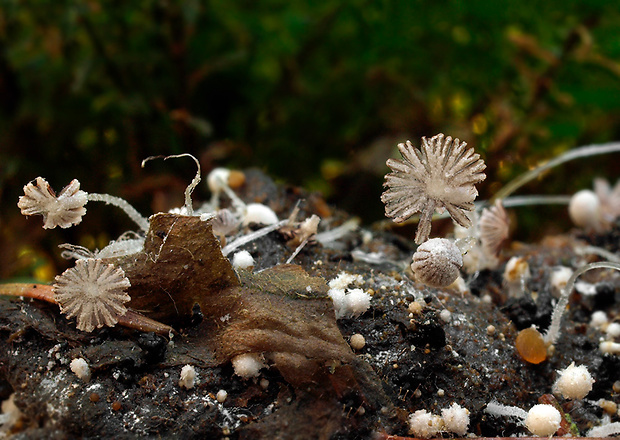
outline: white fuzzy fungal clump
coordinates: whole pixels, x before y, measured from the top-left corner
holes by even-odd
[[[450,285],[458,278],[463,262],[462,256],[458,247],[451,240],[440,238],[435,238],[427,241],[418,247],[412,258],[411,267],[418,280],[427,285],[433,287],[444,287]]]
[[[410,141],[397,145],[404,160],[388,159],[387,164],[392,170],[385,178],[384,186],[388,188],[380,198],[385,204],[385,214],[396,222],[403,222],[414,214],[421,213],[415,240],[419,245],[427,240],[430,234],[432,216],[436,210],[447,210],[456,223],[464,227],[469,227],[473,224],[465,212],[474,210],[474,199],[479,195],[474,185],[485,179],[486,175],[482,171],[487,167],[478,154],[474,154],[473,148],[466,148],[467,144],[451,137],[439,134],[429,139],[423,136],[421,149],[415,148]]]
[[[180,378],[178,382],[179,386],[188,389],[190,389],[194,387],[196,383],[197,374],[194,367],[188,364],[182,367],[180,375]]]
[[[246,269],[254,267],[255,262],[251,254],[247,250],[243,250],[234,254],[232,261],[233,267],[237,269]]]
[[[595,381],[589,372],[586,366],[582,365],[576,367],[573,361],[567,368],[558,372],[558,377],[553,386],[553,392],[561,394],[565,399],[583,399],[592,389],[592,385]]]
[[[75,267],[68,269],[56,278],[53,286],[54,298],[58,302],[61,312],[70,317],[75,317],[78,329],[88,332],[103,326],[114,326],[118,321],[118,317],[128,312],[124,304],[130,300],[130,296],[126,293],[126,289],[130,286],[130,282],[122,269],[110,264],[106,264],[98,259],[81,259],[76,261]]]
[[[88,364],[85,359],[81,358],[76,358],[71,361],[70,366],[71,371],[79,378],[85,382],[89,381],[91,377],[91,372]]]
[[[238,355],[232,359],[232,363],[235,373],[242,378],[246,379],[258,376],[261,369],[266,367],[264,360],[261,355],[253,353],[245,353],[247,354]]]
[[[22,214],[27,216],[34,215],[42,215],[44,222],[43,228],[50,229],[60,226],[62,228],[67,228],[80,223],[86,212],[85,206],[88,201],[88,194],[80,189],[80,182],[76,179],[72,180],[57,196],[47,181],[41,177],[37,177],[36,179],[24,186],[24,195],[19,198],[18,206]]]
[[[422,438],[429,438],[434,436],[442,430],[443,422],[441,417],[430,413],[425,410],[418,410],[411,414],[410,414],[408,419],[409,425],[409,431],[417,437]]]
[[[337,319],[348,316],[358,316],[365,312],[370,306],[371,296],[366,292],[359,288],[349,289],[348,286],[353,283],[361,283],[363,279],[360,275],[354,275],[341,272],[337,277],[329,282],[329,287],[328,296],[332,299]]]
[[[441,410],[441,415],[445,431],[451,432],[461,436],[464,436],[467,432],[470,421],[469,412],[470,411],[453,402],[451,406]]]

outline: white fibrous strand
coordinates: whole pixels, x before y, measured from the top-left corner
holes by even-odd
[[[508,238],[510,225],[508,216],[500,200],[497,199],[493,207],[483,209],[479,222],[480,239],[484,250],[491,255],[498,255],[501,249],[503,242]]]
[[[467,143],[439,134],[429,139],[423,136],[421,149],[415,148],[410,141],[397,145],[404,160],[388,159],[387,164],[393,171],[386,175],[384,185],[387,189],[380,198],[386,205],[385,214],[396,222],[402,222],[417,213],[421,213],[415,240],[419,245],[427,240],[430,234],[432,217],[435,211],[446,209],[456,223],[464,227],[470,227],[472,222],[465,212],[474,210],[474,200],[479,193],[474,185],[485,179],[486,175],[482,171],[487,167],[479,155],[474,153],[472,148],[466,148]]]
[[[43,228],[50,229],[60,226],[62,228],[67,228],[80,223],[82,218],[86,212],[85,206],[88,201],[86,192],[80,190],[80,182],[76,179],[72,180],[57,196],[47,181],[43,177],[39,177],[24,186],[24,195],[19,198],[18,206],[22,214],[27,216],[34,215],[42,215],[44,222]]]
[[[105,325],[114,326],[118,321],[118,317],[128,312],[124,304],[130,300],[130,296],[126,293],[126,289],[130,286],[130,282],[122,269],[110,264],[106,264],[98,259],[79,259],[73,268],[68,269],[55,279],[55,284],[53,285],[54,297],[60,307],[61,312],[70,317],[76,317],[77,329],[90,332]]]

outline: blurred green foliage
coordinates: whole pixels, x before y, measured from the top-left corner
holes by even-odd
[[[0,245],[10,249],[16,232],[31,226],[19,217],[15,203],[24,183],[42,174],[59,190],[75,176],[89,192],[108,192],[125,197],[145,212],[167,204],[154,196],[184,186],[193,174],[192,164],[180,161],[140,168],[141,159],[151,155],[189,152],[199,157],[205,171],[215,166],[258,166],[284,181],[324,191],[336,203],[369,220],[383,215],[379,198],[386,157],[396,155],[395,143],[443,132],[466,140],[486,157],[489,177],[481,187],[482,197],[488,197],[504,183],[541,160],[576,146],[618,139],[620,128],[620,13],[615,3],[606,1],[424,1],[350,0],[319,2],[304,0],[225,0],[197,1],[147,0],[142,1],[0,0],[0,195],[3,237]],[[564,167],[526,190],[541,193],[567,193],[589,185],[596,172],[616,180],[618,158],[588,161],[589,172],[582,163]],[[103,229],[113,235],[127,227],[125,220],[107,217],[104,224],[86,224],[94,237]],[[55,240],[79,239],[62,230]],[[173,178],[155,178],[164,172]]]

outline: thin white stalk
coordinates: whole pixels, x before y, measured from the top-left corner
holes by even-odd
[[[148,220],[144,217],[131,205],[125,200],[119,197],[113,196],[107,194],[89,193],[87,197],[89,201],[100,201],[117,207],[123,210],[144,232],[148,232],[149,225]]]
[[[582,274],[592,269],[603,268],[614,269],[620,271],[620,264],[611,262],[594,262],[583,266],[576,270],[568,280],[566,285],[562,291],[562,294],[555,307],[552,316],[551,323],[547,331],[543,337],[544,341],[548,344],[554,344],[559,336],[560,330],[561,319],[568,304],[569,296],[573,289],[576,279]]]
[[[192,216],[194,212],[191,197],[192,192],[201,180],[200,173],[201,175],[200,162],[194,156],[188,153],[182,153],[184,154],[165,156],[150,156],[143,160],[141,164],[142,168],[144,168],[145,164],[150,160],[161,158],[165,160],[172,158],[190,157],[194,160],[197,166],[197,172],[194,178],[187,187],[184,193],[185,197],[185,206],[186,212],[188,216]]]
[[[596,155],[620,152],[620,143],[616,142],[606,144],[586,146],[570,150],[538,167],[527,172],[519,176],[507,184],[494,195],[493,199],[504,199],[513,193],[518,189],[539,176],[546,171],[556,166],[572,160]]]
[[[288,223],[288,218],[272,225],[267,226],[245,235],[238,238],[233,241],[222,248],[222,254],[226,256],[236,249],[273,231],[278,229]]]

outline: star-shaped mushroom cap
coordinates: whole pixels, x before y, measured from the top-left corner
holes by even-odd
[[[387,164],[393,171],[386,175],[384,185],[387,189],[380,198],[386,204],[385,213],[396,222],[402,222],[416,213],[421,212],[420,219],[415,239],[416,243],[420,244],[427,240],[430,234],[432,215],[436,209],[446,209],[456,223],[464,227],[469,227],[472,223],[465,213],[474,209],[474,200],[478,194],[474,185],[485,179],[486,175],[482,171],[487,167],[479,155],[474,153],[472,148],[466,148],[467,143],[439,133],[430,140],[423,136],[421,149],[415,148],[410,141],[397,145],[404,160],[388,159]]]
[[[79,223],[86,212],[85,206],[88,201],[87,193],[79,189],[81,183],[76,179],[72,180],[57,196],[47,181],[41,177],[37,177],[36,179],[24,186],[24,195],[19,198],[18,205],[22,214],[27,216],[34,215],[42,215],[44,220],[43,228],[50,229],[60,226],[62,228],[66,228]]]
[[[110,264],[104,264],[101,259],[87,258],[76,261],[75,267],[68,269],[56,278],[56,282],[53,286],[54,296],[60,307],[61,311],[69,317],[76,317],[78,329],[88,332],[105,325],[114,326],[118,321],[118,317],[124,315],[127,311],[124,303],[130,300],[130,296],[126,293],[126,289],[130,286],[130,282],[122,269]]]

